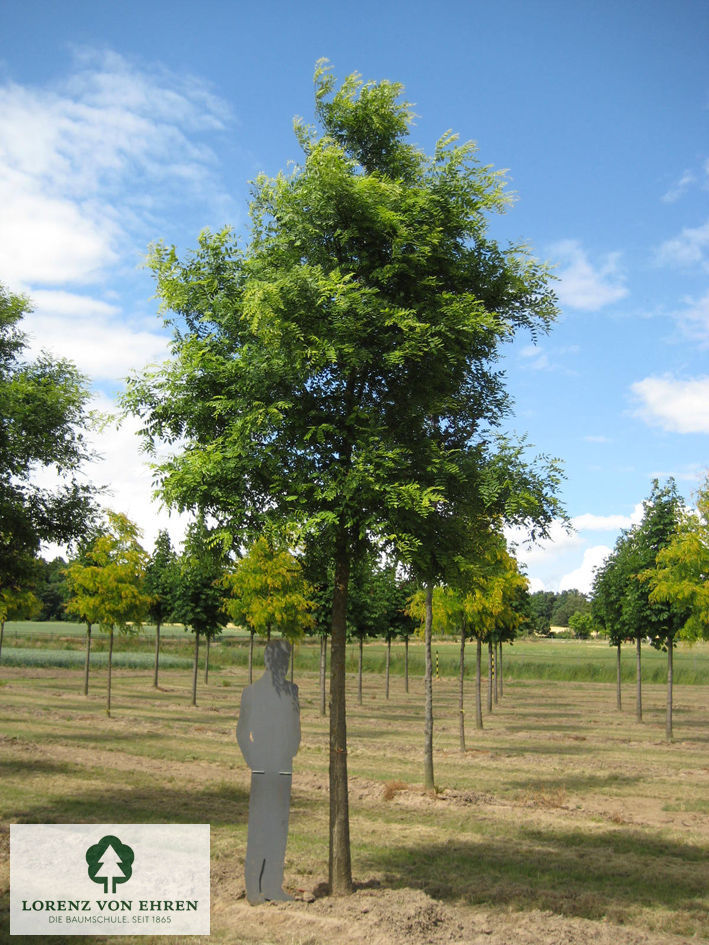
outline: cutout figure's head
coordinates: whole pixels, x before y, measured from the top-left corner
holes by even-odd
[[[290,645],[286,640],[280,639],[276,639],[268,642],[265,648],[264,657],[265,666],[271,672],[275,679],[284,680],[290,663]]]

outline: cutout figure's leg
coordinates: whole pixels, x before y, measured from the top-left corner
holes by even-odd
[[[253,904],[269,900],[287,900],[291,898],[282,889],[285,854],[287,839],[291,785],[292,779],[290,775],[252,773],[245,875],[247,899]]]

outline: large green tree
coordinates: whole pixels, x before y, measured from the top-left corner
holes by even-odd
[[[235,534],[268,518],[295,520],[316,533],[332,553],[334,578],[331,626],[330,803],[330,888],[335,895],[352,889],[349,832],[345,682],[347,599],[351,567],[374,536],[389,540],[403,556],[421,542],[420,522],[455,491],[474,490],[472,452],[484,452],[483,433],[504,412],[505,394],[495,362],[501,345],[520,327],[543,331],[557,312],[546,269],[522,246],[500,247],[487,233],[488,217],[509,205],[501,175],[478,162],[475,146],[444,134],[429,156],[408,140],[413,114],[397,83],[364,83],[354,74],[338,87],[329,69],[321,63],[315,73],[315,107],[319,128],[296,120],[295,130],[303,155],[290,173],[256,179],[253,190],[251,237],[243,250],[229,231],[201,234],[197,251],[181,261],[174,249],[158,245],[150,257],[163,307],[176,329],[171,363],[130,383],[126,401],[143,419],[148,443],[164,440],[184,444],[159,470],[165,500],[181,508],[199,507],[230,523]]]
[[[34,579],[34,560],[42,541],[66,542],[81,535],[87,519],[93,514],[95,489],[80,478],[80,466],[91,454],[84,434],[90,425],[89,395],[85,379],[70,362],[51,358],[45,352],[32,361],[25,359],[27,340],[20,326],[23,317],[32,311],[28,299],[10,292],[0,284],[0,588],[23,588]],[[57,471],[57,485],[39,486],[34,475],[40,469]]]

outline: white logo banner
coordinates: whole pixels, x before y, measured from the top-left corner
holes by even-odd
[[[10,828],[10,930],[12,935],[135,935],[139,934],[208,935],[210,931],[210,825],[158,824],[12,824]]]

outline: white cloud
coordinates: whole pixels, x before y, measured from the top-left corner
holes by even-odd
[[[607,444],[612,442],[612,439],[604,435],[594,435],[590,434],[583,437],[584,441],[591,443],[600,444]]]
[[[677,311],[674,315],[684,334],[689,338],[699,343],[702,347],[709,346],[709,291],[697,301],[691,298],[685,299],[685,308]]]
[[[664,203],[675,203],[696,181],[696,175],[692,172],[687,170],[674,182],[665,194],[661,198]]]
[[[550,555],[557,555],[580,545],[581,539],[576,532],[565,527],[562,521],[556,520],[551,523],[549,530],[549,537],[533,544],[529,543],[529,534],[527,530],[518,526],[505,528],[504,533],[507,540],[515,549],[516,558],[528,565],[534,564],[543,559],[548,559]]]
[[[0,89],[0,274],[10,288],[44,285],[80,285],[96,281],[131,246],[131,235],[140,232],[137,243],[142,252],[146,244],[145,231],[154,232],[154,219],[168,198],[190,195],[220,199],[214,171],[216,157],[198,136],[224,128],[230,120],[228,109],[198,80],[157,69],[139,69],[116,54],[86,50],[78,54],[78,68],[67,80],[52,88],[29,88],[6,82]]]
[[[700,226],[684,228],[679,235],[663,243],[659,248],[656,255],[659,263],[664,265],[684,267],[700,266],[705,269],[709,269],[709,221]]]
[[[98,382],[123,380],[131,371],[148,363],[163,360],[168,354],[168,339],[157,332],[129,326],[116,319],[97,319],[89,316],[75,318],[68,321],[35,313],[24,321],[31,341],[29,351],[35,354],[40,347],[51,351],[53,355],[71,360],[83,374]]]
[[[585,594],[590,593],[593,583],[594,571],[602,565],[611,552],[609,547],[602,545],[598,545],[585,550],[582,562],[579,567],[563,576],[559,583],[559,591],[577,589]]]
[[[642,514],[642,503],[635,507],[634,513],[631,515],[613,514],[604,516],[587,513],[572,518],[573,527],[578,531],[602,531],[619,530],[628,528],[640,521]]]
[[[586,252],[576,240],[564,240],[552,246],[550,251],[552,256],[559,260],[558,274],[560,281],[556,288],[559,299],[562,305],[583,310],[594,311],[625,298],[628,294],[624,275],[620,266],[620,254],[616,253],[607,254],[595,265],[591,263]]]
[[[71,318],[102,317],[112,317],[120,314],[120,308],[113,304],[87,296],[59,290],[34,290],[32,294],[32,304],[35,311],[49,313],[59,316]]]
[[[148,551],[152,550],[158,531],[164,528],[168,531],[175,549],[181,545],[190,516],[182,513],[170,512],[152,497],[154,489],[151,470],[146,456],[141,450],[141,443],[138,433],[140,420],[130,417],[119,424],[109,423],[102,429],[88,432],[87,439],[90,446],[98,454],[98,458],[84,465],[82,472],[86,480],[108,490],[99,498],[102,507],[120,512],[128,516],[142,531],[141,543]],[[104,416],[117,417],[120,412],[116,403],[100,393],[92,399],[91,408]],[[57,481],[55,472],[49,468],[36,471],[34,479],[41,486],[55,486]],[[59,555],[66,556],[66,548],[52,544],[44,547],[44,555],[49,558]]]
[[[668,375],[660,377],[649,377],[633,384],[630,389],[640,403],[635,414],[650,424],[659,426],[666,431],[678,433],[709,433],[709,376],[686,380],[678,380]]]

